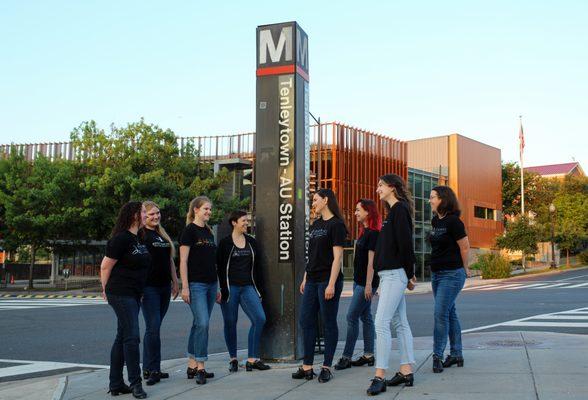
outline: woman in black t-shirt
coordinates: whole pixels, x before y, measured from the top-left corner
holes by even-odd
[[[413,346],[413,338],[406,312],[405,289],[413,290],[416,281],[414,265],[416,261],[413,246],[413,223],[414,207],[412,199],[405,182],[400,176],[393,174],[388,174],[380,177],[376,191],[380,199],[385,202],[388,213],[378,237],[374,258],[374,268],[380,279],[380,295],[375,319],[376,339],[376,371],[371,385],[367,391],[367,395],[376,395],[386,390],[386,386],[396,386],[402,384],[412,387],[414,379],[412,366],[415,362]],[[392,324],[395,328],[400,354],[400,367],[398,372],[390,379],[386,381],[384,377],[389,365],[390,354],[392,341],[390,328]]]
[[[120,209],[111,237],[107,244],[106,254],[101,264],[101,279],[103,290],[103,296],[113,309],[117,317],[117,334],[111,352],[109,383],[110,393],[114,396],[131,392],[135,398],[144,398],[148,396],[142,388],[141,379],[139,341],[139,325],[138,316],[140,305],[140,301],[147,278],[151,261],[151,257],[146,247],[139,240],[137,233],[145,218],[145,210],[141,202],[129,202]],[[123,367],[126,362],[127,372],[130,386],[125,385],[123,377]]]
[[[355,215],[359,224],[359,236],[356,242],[354,256],[354,275],[353,294],[347,315],[347,334],[345,347],[342,356],[334,368],[340,370],[353,366],[374,365],[374,350],[375,328],[371,310],[372,298],[378,288],[379,282],[378,276],[374,273],[373,262],[378,235],[381,228],[381,220],[375,201],[368,199],[360,199],[356,205]],[[359,332],[359,322],[361,318],[363,326],[364,354],[355,361],[351,360]]]
[[[220,241],[217,253],[218,278],[221,291],[221,307],[224,323],[224,334],[230,358],[229,372],[238,372],[237,347],[237,324],[239,304],[251,322],[248,338],[248,358],[245,365],[247,371],[257,370],[267,370],[271,367],[259,360],[261,334],[265,324],[266,318],[261,299],[261,272],[259,268],[259,257],[256,240],[251,236],[246,234],[248,225],[247,213],[243,211],[233,211],[228,220],[233,232]]]
[[[432,219],[432,228],[429,238],[432,251],[430,260],[432,289],[435,300],[435,312],[433,366],[433,373],[441,373],[444,367],[449,367],[455,364],[460,368],[464,364],[462,352],[461,329],[455,306],[455,301],[465,282],[466,277],[470,276],[468,265],[469,242],[463,222],[459,219],[460,213],[459,203],[456,196],[452,189],[446,186],[438,186],[433,188],[430,194],[430,200],[431,208],[435,215]],[[445,361],[442,360],[448,337],[450,342],[450,352]]]
[[[312,205],[315,213],[320,216],[311,226],[309,232],[309,257],[303,281],[300,286],[300,291],[303,295],[300,313],[300,323],[303,333],[304,355],[303,365],[292,375],[293,379],[313,379],[314,373],[312,367],[314,359],[314,351],[317,327],[317,315],[320,310],[324,327],[325,343],[325,349],[323,365],[318,379],[321,383],[329,381],[332,377],[331,366],[338,339],[337,313],[343,285],[343,276],[341,272],[341,263],[347,231],[334,192],[329,189],[320,189],[314,194]]]
[[[151,266],[142,301],[142,310],[146,326],[143,344],[143,377],[147,379],[146,384],[150,386],[158,382],[162,378],[169,378],[169,373],[162,373],[160,368],[161,354],[160,328],[169,306],[171,294],[176,299],[179,291],[175,265],[173,260],[175,249],[172,240],[160,223],[161,217],[159,206],[151,201],[145,201],[143,205],[146,211],[145,226],[139,231],[142,242],[146,245],[152,259]]]
[[[188,379],[196,377],[196,384],[205,384],[208,378],[212,378],[215,374],[205,371],[204,364],[208,357],[208,344],[209,322],[215,301],[220,301],[220,293],[218,289],[216,263],[216,245],[212,231],[208,224],[212,211],[212,202],[206,197],[200,196],[191,201],[187,215],[185,228],[180,236],[180,273],[182,284],[181,298],[190,306],[193,317],[193,321],[188,342],[188,364],[187,373]]]

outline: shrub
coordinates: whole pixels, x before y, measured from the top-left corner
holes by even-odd
[[[588,249],[585,249],[585,250],[578,254],[578,258],[581,263],[584,264],[588,264]]]
[[[483,279],[498,279],[510,277],[511,273],[511,266],[508,260],[504,257],[499,254],[491,253],[484,254],[480,254],[478,257],[477,264],[479,264]]]

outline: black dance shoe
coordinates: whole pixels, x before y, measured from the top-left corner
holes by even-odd
[[[386,381],[383,379],[378,377],[374,377],[370,386],[367,390],[366,392],[368,396],[374,396],[386,391]]]
[[[312,368],[308,370],[304,370],[301,366],[296,372],[292,373],[292,379],[301,379],[312,380],[316,375],[313,370]]]
[[[271,367],[260,360],[257,360],[253,362],[246,361],[246,371],[251,371],[254,369],[260,370],[262,371],[271,369]]]
[[[126,385],[121,386],[123,387],[117,388],[112,388],[107,392],[111,394],[111,396],[119,396],[119,395],[132,393],[132,389],[128,386]]]
[[[320,383],[325,383],[331,380],[333,376],[330,370],[330,368],[324,367],[322,367],[319,375],[318,380]]]
[[[392,378],[388,380],[386,380],[386,385],[389,386],[397,386],[404,383],[404,387],[409,387],[413,386],[414,382],[414,377],[412,373],[410,374],[404,375],[399,372],[397,372],[395,376]]]
[[[238,372],[239,367],[238,362],[238,360],[234,359],[230,361],[229,366],[229,372]]]
[[[449,355],[448,355],[443,363],[443,367],[448,368],[455,364],[459,367],[463,367],[464,365],[464,361],[463,357],[456,357]]]
[[[361,356],[361,357],[356,360],[351,362],[351,365],[356,366],[362,366],[367,364],[369,366],[374,366],[375,362],[375,358],[373,355],[368,357],[364,355]]]
[[[137,398],[138,399],[144,399],[147,397],[147,393],[143,390],[141,383],[139,383],[131,387],[133,397]]]
[[[432,368],[434,373],[439,373],[443,372],[444,364],[441,357],[436,356],[438,355],[433,355],[433,366]]]
[[[342,370],[346,369],[351,368],[352,364],[351,360],[350,359],[346,357],[343,357],[339,359],[337,363],[334,367],[337,370]]]

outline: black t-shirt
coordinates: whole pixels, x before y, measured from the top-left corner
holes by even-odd
[[[464,225],[460,218],[455,215],[447,215],[441,219],[436,216],[432,217],[432,229],[429,238],[432,250],[430,261],[431,270],[434,271],[459,269],[464,267],[459,247],[457,241],[467,236]]]
[[[328,281],[330,277],[332,264],[334,259],[333,250],[333,246],[343,246],[347,235],[347,231],[344,222],[335,216],[326,221],[321,218],[317,219],[310,228],[309,233],[309,261],[306,267],[307,278],[317,282],[321,282]]]
[[[124,231],[115,235],[108,241],[106,249],[106,256],[117,260],[112,270],[104,291],[108,294],[138,297],[142,295],[149,271],[151,260],[150,254],[146,246],[140,242],[136,235],[128,231]]]
[[[355,246],[354,265],[354,282],[361,286],[365,286],[367,279],[368,251],[375,251],[378,235],[379,232],[371,229],[366,228],[362,236],[357,241]],[[372,281],[372,288],[377,288],[379,284],[379,277],[375,271]]]
[[[230,285],[242,286],[253,285],[252,274],[252,253],[249,244],[246,243],[245,248],[239,248],[234,246],[231,254],[228,277]]]
[[[217,281],[216,264],[216,246],[213,235],[207,227],[201,227],[193,223],[189,223],[184,229],[179,240],[180,246],[189,246],[190,250],[187,263],[188,267],[188,282],[212,283]]]
[[[171,244],[154,230],[143,228],[142,231],[142,240],[151,255],[152,259],[151,268],[147,280],[147,286],[163,287],[169,285],[171,281]]]
[[[409,205],[403,201],[397,201],[390,209],[378,237],[374,259],[374,269],[377,271],[389,270],[403,268],[409,280],[415,275],[415,266],[416,258],[414,253],[413,238],[413,223]]]

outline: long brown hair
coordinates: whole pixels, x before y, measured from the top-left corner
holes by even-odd
[[[320,189],[315,193],[322,198],[327,198],[327,203],[326,205],[331,212],[345,224],[345,221],[339,207],[335,194],[332,190],[327,188],[322,188],[324,189]]]
[[[171,247],[171,256],[174,257],[175,255],[175,248],[174,244],[172,240],[166,231],[161,224],[160,222],[155,228],[155,231],[169,243]],[[153,208],[160,210],[162,209],[154,202],[149,200],[143,202],[143,205],[148,213]]]
[[[380,177],[379,179],[386,184],[391,187],[395,190],[395,195],[398,200],[404,202],[408,205],[411,216],[414,218],[414,202],[412,196],[407,188],[406,183],[403,178],[398,175],[394,174],[387,174]],[[389,206],[386,201],[386,207],[389,211]]]
[[[127,231],[137,220],[141,220],[142,203],[138,201],[130,201],[123,205],[120,209],[114,226],[111,233],[111,237],[112,237],[121,232]]]
[[[204,196],[199,196],[195,198],[190,202],[188,211],[186,215],[186,225],[188,225],[194,221],[195,214],[193,209],[202,207],[205,203],[210,203],[212,207],[212,202],[208,197]],[[204,226],[206,226],[211,233],[212,233],[212,231],[211,227],[207,224]]]

